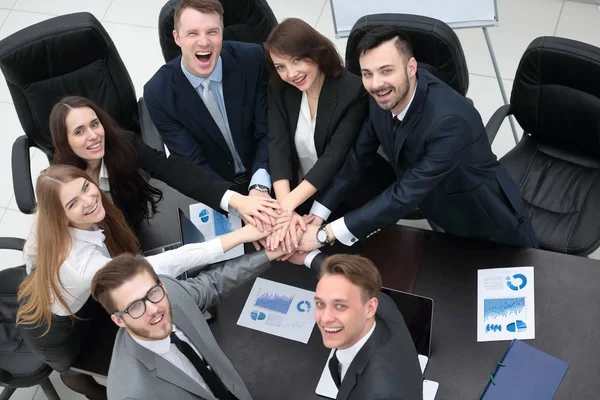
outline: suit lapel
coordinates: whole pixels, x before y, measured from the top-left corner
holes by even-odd
[[[160,379],[194,394],[201,398],[210,399],[214,398],[196,382],[186,374],[169,362],[157,354],[141,346],[134,341],[127,332],[125,339],[127,349],[129,353],[145,366],[150,372],[155,371],[156,377]]]
[[[343,379],[337,395],[336,400],[343,400],[348,399],[358,380],[360,375],[362,375],[370,360],[382,343],[385,343],[389,334],[388,329],[384,322],[378,318],[374,332],[357,354],[351,363]]]
[[[221,55],[222,61],[222,77],[223,93],[230,131],[236,148],[241,157],[245,153],[243,147],[246,143],[241,137],[242,133],[243,113],[243,106],[242,101],[243,97],[240,93],[242,85],[242,67],[235,58],[231,55],[223,48]]]
[[[289,130],[291,137],[291,143],[294,144],[294,138],[297,127],[299,117],[302,98],[302,92],[294,88],[290,85],[282,83],[283,87],[282,94],[282,99],[284,103],[285,108],[289,117]]]
[[[329,126],[338,101],[339,79],[329,78],[328,76],[325,80],[322,87],[317,108],[317,117],[314,138],[316,151],[319,156],[323,154],[326,139],[327,139],[329,131]]]
[[[184,74],[180,67],[180,56],[173,61],[177,61],[174,66],[175,72],[173,75],[173,86],[174,92],[178,99],[177,108],[183,109],[180,115],[184,116],[188,116],[194,125],[190,130],[192,134],[196,135],[203,131],[214,140],[224,151],[230,152],[221,132],[204,103],[198,94]],[[188,127],[188,123],[183,123]]]

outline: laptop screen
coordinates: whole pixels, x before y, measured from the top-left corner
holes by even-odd
[[[180,208],[178,208],[179,218],[181,233],[181,241],[183,245],[194,243],[201,243],[205,241],[203,235],[197,227],[193,223],[185,214]]]
[[[430,355],[430,350],[433,310],[433,300],[429,298],[424,297],[387,288],[382,288],[382,292],[391,298],[395,303],[403,316],[405,322],[414,342],[418,354],[428,356]]]

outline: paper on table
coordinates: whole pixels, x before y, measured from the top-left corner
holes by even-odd
[[[321,396],[333,399],[337,398],[338,389],[334,382],[328,367],[329,361],[333,354],[333,350],[331,350],[323,370],[319,381],[315,390],[315,393]],[[439,386],[437,382],[426,380],[423,381],[423,400],[434,400]],[[420,366],[423,374],[429,359],[426,356],[418,355]]]
[[[237,323],[238,325],[304,343],[308,342],[315,323],[314,310],[314,292],[267,280],[261,278],[257,278],[248,297]]]
[[[190,215],[190,219],[194,224],[202,233],[206,241],[241,228],[242,226],[240,217],[236,213],[230,212],[227,216],[218,212],[202,203],[197,203],[189,206]],[[244,246],[241,244],[231,249],[213,261],[213,263],[224,261],[240,256],[244,254]]]
[[[534,290],[534,269],[531,265],[527,267],[502,268],[478,270],[478,283],[477,338],[478,342],[520,339],[535,339],[535,313]]]

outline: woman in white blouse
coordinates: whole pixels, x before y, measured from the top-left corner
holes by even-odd
[[[90,287],[93,275],[113,257],[125,252],[140,253],[137,239],[120,211],[112,202],[93,182],[85,172],[75,167],[66,165],[53,165],[43,172],[38,179],[36,189],[38,203],[36,239],[35,254],[28,251],[26,257],[27,266],[31,273],[20,286],[18,296],[21,303],[17,316],[17,322],[26,341],[42,359],[60,373],[66,373],[78,357],[82,338],[90,327],[88,321],[107,316],[90,299]],[[207,265],[228,250],[240,244],[260,239],[267,235],[250,224],[243,228],[204,243],[192,244],[146,258],[158,273],[175,276],[193,267]],[[60,374],[66,384],[78,391],[83,385],[71,376]],[[85,394],[91,398],[103,398],[102,389],[94,389],[92,384],[92,391]]]
[[[292,216],[290,222],[268,237],[267,248],[276,248],[279,243],[291,250],[297,246],[296,229],[288,229],[304,224],[300,214],[309,212],[309,199],[328,185],[341,167],[362,126],[368,112],[368,98],[360,78],[347,71],[342,65],[341,59],[333,43],[302,20],[290,17],[274,28],[264,44],[265,49],[272,71],[268,94],[269,150],[270,171],[276,196],[283,211]]]

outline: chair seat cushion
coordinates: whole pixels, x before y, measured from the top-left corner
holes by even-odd
[[[508,172],[519,186],[536,234],[542,248],[553,251],[579,255],[586,255],[594,251],[600,244],[600,170],[600,160],[566,151],[540,143],[527,134],[516,147],[501,160]]]

